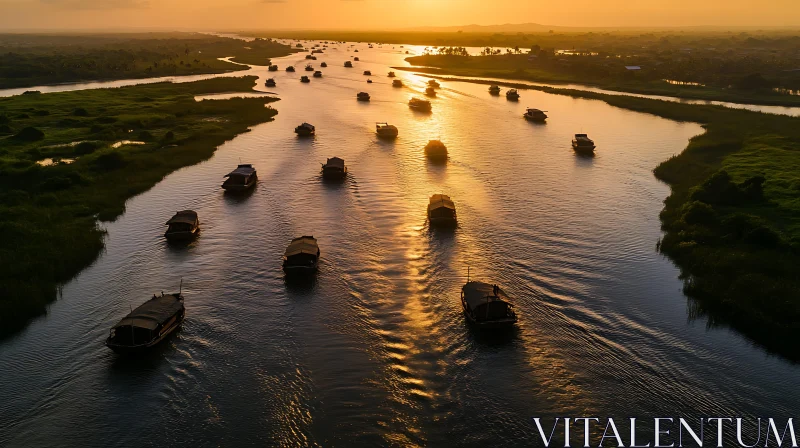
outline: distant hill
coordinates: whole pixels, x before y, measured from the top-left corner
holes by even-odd
[[[516,24],[480,25],[474,24],[459,26],[437,27],[433,26],[406,28],[397,31],[414,32],[431,32],[454,33],[460,31],[466,33],[545,33],[550,31],[559,32],[567,32],[592,31],[596,32],[605,31],[634,31],[638,30],[655,31],[691,31],[698,32],[702,31],[713,32],[740,31],[779,31],[800,30],[799,26],[726,26],[665,26],[655,27],[613,26],[579,27],[545,25],[534,23]]]
[[[534,23],[524,23],[522,24],[480,25],[474,24],[462,26],[434,27],[435,26],[407,28],[403,31],[436,32],[455,32],[462,31],[466,33],[536,33],[547,32],[551,30],[558,31],[578,30],[583,28],[556,26],[545,25]]]

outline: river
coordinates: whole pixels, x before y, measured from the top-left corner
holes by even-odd
[[[411,95],[421,96],[426,78],[398,71],[406,86],[394,89],[385,73],[405,56],[401,51],[362,46],[357,54],[340,45],[312,63],[327,62],[324,78],[301,84],[303,53],[273,60],[282,70],[273,74],[258,66],[244,73],[276,78],[277,117],[222,145],[211,160],[175,172],[148,191],[129,200],[121,218],[107,224],[106,251],[66,286],[47,314],[18,335],[0,343],[0,447],[67,446],[532,446],[539,441],[532,417],[581,416],[796,416],[800,408],[800,370],[725,328],[709,328],[705,317],[693,318],[674,265],[654,250],[660,231],[658,215],[669,189],[650,172],[661,161],[680,152],[702,127],[611,107],[602,102],[523,90],[519,104],[489,95],[484,84],[443,82],[430,114],[413,113],[406,104]],[[116,356],[102,344],[112,324],[154,293],[176,291],[182,278],[188,316],[181,330],[147,358],[132,360]],[[470,276],[500,284],[513,298],[520,320],[517,331],[499,338],[474,332],[465,323],[458,296],[469,267]],[[315,234],[323,251],[320,270],[311,284],[286,283],[280,268],[282,253],[292,236]],[[177,209],[196,209],[202,223],[202,235],[187,248],[165,245],[163,224]],[[433,193],[449,193],[457,205],[460,226],[453,232],[432,231],[425,222],[427,200]],[[238,199],[221,194],[221,178],[240,161],[255,164],[261,181],[252,194]],[[351,174],[341,185],[321,183],[318,165],[334,155],[345,159]],[[570,148],[570,136],[583,130],[598,143],[596,158],[577,157]],[[423,157],[422,146],[435,137],[449,146],[449,162],[434,166]],[[396,142],[377,141],[374,134],[375,121],[389,121],[401,130]],[[526,106],[548,110],[548,124],[535,125],[520,118]],[[297,139],[292,129],[305,120],[317,126],[315,139]],[[369,104],[355,101],[358,90],[372,94]],[[351,70],[342,66],[355,55],[362,58]],[[374,83],[367,85],[363,70],[372,70]],[[282,71],[290,63],[299,67],[297,74]]]

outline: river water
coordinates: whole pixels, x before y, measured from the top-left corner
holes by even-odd
[[[126,213],[107,227],[106,251],[68,285],[47,313],[14,338],[0,342],[0,446],[532,446],[539,440],[532,418],[580,415],[634,417],[721,415],[790,417],[800,412],[800,368],[766,353],[727,328],[708,328],[704,318],[693,319],[674,265],[654,250],[660,233],[658,215],[669,189],[650,173],[659,162],[681,151],[701,127],[610,107],[602,102],[523,90],[519,104],[488,95],[485,85],[444,82],[429,114],[413,113],[406,104],[411,95],[421,95],[425,78],[398,71],[407,87],[394,89],[385,73],[405,56],[398,50],[361,48],[355,54],[342,45],[316,60],[330,63],[323,77],[301,85],[303,54],[276,59],[277,74],[256,66],[248,72],[277,79],[277,117],[222,145],[210,161],[176,171],[147,192],[128,200]],[[181,330],[147,358],[133,360],[117,357],[102,344],[111,325],[154,293],[176,291],[182,278],[188,316]],[[501,284],[514,300],[520,320],[516,332],[495,337],[470,330],[460,312],[459,291],[469,268],[471,277]],[[323,251],[319,273],[311,284],[286,283],[280,268],[281,256],[291,237],[315,234]],[[187,248],[166,245],[162,225],[177,209],[196,209],[202,222],[202,235]],[[460,225],[454,232],[429,230],[425,217],[429,195],[449,193],[457,205]],[[222,195],[221,178],[240,161],[255,164],[261,181],[251,195],[237,199]],[[333,156],[344,157],[351,173],[344,184],[321,183],[318,164]],[[577,157],[569,143],[575,132],[586,132],[599,144],[596,158]],[[434,137],[446,143],[450,157],[445,165],[432,165],[423,157],[422,146]],[[376,140],[375,121],[389,121],[401,130],[394,143]],[[527,105],[549,111],[546,125],[528,123],[520,117]],[[297,139],[292,129],[305,120],[317,126],[315,139]],[[369,104],[355,101],[358,90],[372,94]],[[362,58],[351,70],[342,64],[356,54]],[[282,71],[289,62],[301,69],[296,74]],[[372,70],[374,83],[368,84],[362,70]]]

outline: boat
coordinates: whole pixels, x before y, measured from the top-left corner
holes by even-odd
[[[373,82],[370,78],[369,80],[368,78],[367,83],[373,83]]]
[[[304,76],[301,77],[301,82],[305,83],[309,83],[310,81],[309,77],[304,75]]]
[[[387,76],[391,78],[396,77],[395,72],[391,71],[390,71]]]
[[[336,157],[327,159],[326,163],[322,165],[322,175],[324,179],[333,180],[340,180],[346,177],[347,173],[347,167],[346,167],[343,159]]]
[[[371,76],[371,74],[372,76],[371,71],[367,70],[363,72],[363,75]]]
[[[546,112],[538,109],[527,108],[526,113],[522,116],[527,120],[537,122],[541,122],[541,123],[545,122],[548,117],[545,113]]]
[[[315,71],[313,75],[316,78],[321,78],[323,75],[324,74],[320,71]]]
[[[271,65],[268,67],[268,71],[278,71],[279,67],[276,65]]]
[[[291,66],[288,66],[286,69],[285,68],[286,72],[295,72],[295,67]]]
[[[275,87],[276,85],[276,83],[274,79],[272,78],[270,78],[266,81],[265,86],[268,87]]]
[[[365,92],[359,92],[357,95],[357,100],[360,101],[370,101],[370,97],[369,93]]]
[[[403,87],[403,83],[402,80],[396,79],[394,81],[393,79],[392,86],[395,87]]]
[[[431,112],[431,105],[430,101],[420,99],[416,98],[411,98],[408,103],[410,108],[416,110],[426,112]]]
[[[321,67],[326,68],[328,66],[326,62],[322,62],[321,65]]]
[[[455,227],[457,223],[457,218],[455,205],[449,196],[442,194],[435,194],[430,197],[428,208],[428,217],[429,221],[432,226],[444,226]]]
[[[398,135],[398,128],[385,122],[377,122],[376,125],[376,132],[378,137],[385,138],[396,138]]]
[[[311,136],[315,135],[315,126],[305,122],[295,128],[294,132],[300,136]]]
[[[241,192],[252,188],[256,183],[258,179],[256,169],[250,164],[239,164],[235,170],[225,175],[226,179],[222,185],[222,188],[229,192]]]
[[[353,66],[351,61],[346,61],[345,60],[344,67],[348,68],[352,68]]]
[[[499,86],[495,85],[493,85],[489,87],[489,93],[493,95],[499,95],[501,90]]]
[[[116,353],[125,354],[141,353],[161,342],[181,325],[184,320],[185,314],[184,299],[181,292],[159,296],[153,295],[153,297],[138,307],[132,310],[111,329],[105,345]]]
[[[508,298],[498,285],[475,281],[468,281],[461,289],[461,300],[464,313],[470,323],[480,328],[501,328],[513,326],[518,321],[513,305],[508,302]]]
[[[170,220],[165,223],[168,227],[168,228],[164,235],[167,240],[174,241],[184,241],[189,240],[195,237],[199,231],[199,221],[197,213],[191,210],[185,210],[177,212]]]
[[[358,57],[354,57],[353,60],[356,61],[360,61],[360,58]]]
[[[521,97],[516,89],[511,89],[507,91],[506,96],[507,100],[516,101]]]
[[[432,88],[440,88],[440,85],[436,80],[432,79],[427,82],[427,85],[431,87]]]
[[[305,67],[305,71],[314,71],[314,69],[313,65],[309,64],[308,63]]]
[[[428,144],[424,148],[425,155],[430,159],[436,161],[443,161],[447,159],[447,148],[441,141],[437,140],[430,140]]]
[[[283,269],[286,274],[294,274],[311,273],[317,269],[320,253],[317,241],[313,236],[302,236],[293,239],[287,247],[283,259]]]
[[[587,134],[575,134],[575,137],[572,141],[572,146],[575,151],[579,153],[589,154],[593,154],[596,147],[593,141],[589,138]]]
[[[427,87],[425,91],[425,95],[429,96],[434,97],[436,96],[436,92],[434,88],[432,87]]]

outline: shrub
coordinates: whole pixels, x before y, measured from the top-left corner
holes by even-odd
[[[75,154],[82,155],[93,153],[98,147],[97,143],[92,142],[84,141],[75,146]]]
[[[94,161],[94,165],[98,168],[109,170],[118,169],[125,166],[126,162],[124,157],[121,153],[117,152],[111,152],[100,155]]]
[[[682,219],[686,224],[693,225],[700,225],[710,227],[718,224],[718,217],[716,212],[713,207],[705,203],[697,201],[693,201],[684,205],[683,210]]]
[[[743,239],[747,243],[759,245],[765,247],[772,248],[782,245],[782,240],[780,235],[771,229],[765,226],[759,226],[754,229],[745,235]]]
[[[13,131],[8,124],[1,124],[0,127],[0,135],[9,135],[13,133]]]
[[[704,202],[709,204],[728,205],[740,205],[747,202],[755,202],[763,200],[763,184],[766,180],[762,175],[754,176],[737,185],[731,179],[728,173],[724,170],[720,170],[712,175],[699,186],[694,189],[691,194],[691,199]]]
[[[75,116],[81,117],[85,117],[89,116],[89,114],[87,110],[83,108],[77,108],[73,110],[72,115]]]
[[[42,131],[33,127],[24,127],[20,132],[12,137],[16,140],[30,142],[37,141],[43,139],[45,135]]]

